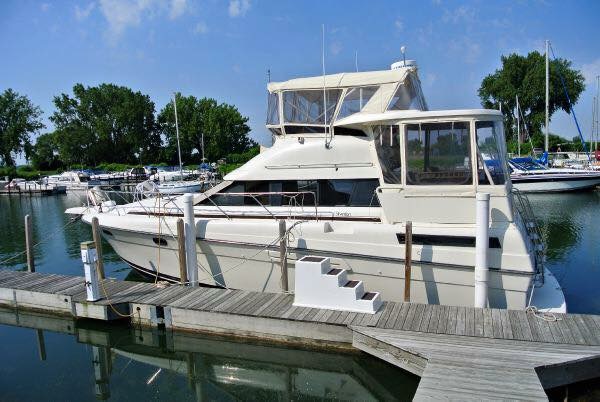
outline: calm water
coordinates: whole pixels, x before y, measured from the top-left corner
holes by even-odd
[[[0,401],[55,400],[59,401],[128,400],[262,400],[410,400],[418,385],[418,378],[368,355],[304,350],[183,334],[168,334],[133,328],[108,326],[104,324],[74,321],[69,319],[19,313],[0,309]],[[35,242],[41,242],[35,249],[36,271],[76,275],[82,275],[79,244],[92,238],[90,227],[80,222],[70,223],[69,217],[63,213],[66,208],[79,205],[79,200],[70,196],[36,198],[0,198],[0,269],[26,269],[25,256],[17,254],[24,249],[23,215],[32,215]],[[127,267],[105,243],[103,248],[107,276],[123,279],[142,280]],[[43,338],[41,353],[38,338]],[[17,256],[6,264],[2,262]]]
[[[98,399],[175,400],[357,400],[410,399],[416,388],[418,379],[381,361],[362,354],[328,353],[295,349],[179,334],[168,335],[132,328],[83,323],[75,324],[72,320],[22,314],[0,310],[0,401],[40,400],[94,400]],[[547,266],[555,273],[564,289],[570,312],[600,313],[597,285],[600,281],[600,234],[594,220],[600,205],[600,192],[530,196],[548,246]],[[79,222],[72,223],[64,213],[66,208],[79,205],[79,200],[70,196],[36,198],[0,198],[0,269],[25,269],[25,257],[18,254],[24,249],[23,216],[30,213],[34,223],[35,256],[37,271],[77,275],[83,274],[78,243],[91,239],[91,228]],[[108,276],[123,279],[142,280],[105,245],[105,268]],[[45,360],[40,359],[38,336],[43,338]]]

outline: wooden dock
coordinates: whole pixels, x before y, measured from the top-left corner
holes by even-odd
[[[422,377],[414,399],[547,399],[544,390],[600,376],[600,316],[573,314],[555,314],[557,321],[547,321],[535,315],[522,311],[386,302],[375,315],[293,306],[293,295],[198,287],[194,288],[175,285],[160,287],[154,284],[111,280],[102,280],[101,293],[106,297],[96,302],[87,302],[83,277],[50,274],[0,271],[0,304],[14,308],[39,310],[81,318],[108,320],[122,318],[146,326],[163,326],[169,330],[188,330],[260,338],[286,342],[346,348],[355,347]]]

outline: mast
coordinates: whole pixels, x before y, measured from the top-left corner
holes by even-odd
[[[322,67],[323,83],[324,115],[324,119],[325,141],[325,145],[328,149],[329,145],[328,135],[327,116],[327,103],[326,90],[325,55],[325,26],[326,25],[322,24]]]
[[[599,149],[598,148],[598,129],[599,131],[598,124],[598,116],[599,112],[598,108],[600,107],[600,75],[597,75],[596,78],[596,141],[594,144],[594,152]]]
[[[549,148],[549,40],[546,40],[545,43],[545,152],[548,152]]]
[[[202,163],[206,162],[205,161],[204,143],[204,134],[202,131],[201,136],[202,153]]]
[[[179,161],[180,175],[180,179],[183,180],[183,174],[182,163],[180,146],[180,142],[178,124],[177,110],[176,103],[176,93],[174,93],[173,98],[174,109],[175,117],[176,133],[177,141],[178,155]]]
[[[518,155],[520,158],[521,148],[521,140],[520,123],[519,106],[518,95],[516,95],[516,99],[517,117],[517,135],[518,151]]]

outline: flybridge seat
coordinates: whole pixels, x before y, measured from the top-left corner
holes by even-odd
[[[398,110],[427,110],[427,105],[423,96],[415,63],[409,63],[404,67],[396,68],[392,70],[348,73],[293,79],[288,81],[268,84],[269,97],[268,102],[267,126],[274,135],[299,134],[323,134],[329,131],[333,123],[357,114],[376,114]],[[337,134],[347,133],[349,129],[341,127],[335,130]]]

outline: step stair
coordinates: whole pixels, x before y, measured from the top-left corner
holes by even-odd
[[[330,259],[326,257],[306,256],[297,261],[295,267],[295,294],[294,305],[297,306],[367,313],[373,314],[378,311],[382,304],[381,295],[377,292],[366,292],[362,281],[347,279],[348,271],[340,268],[331,268]]]

